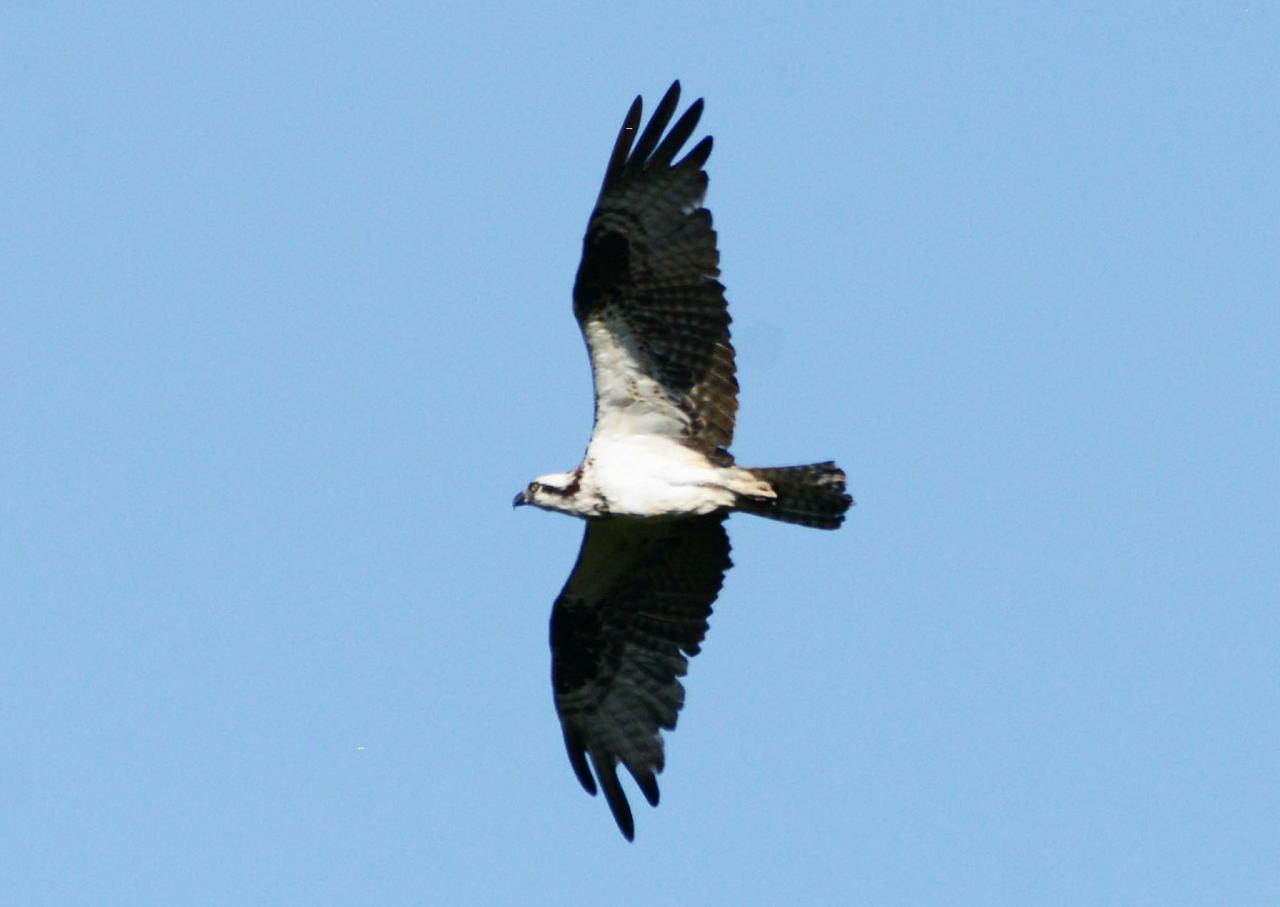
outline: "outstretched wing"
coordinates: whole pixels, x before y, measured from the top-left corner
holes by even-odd
[[[730,446],[735,422],[738,390],[724,289],[717,279],[719,256],[710,212],[702,206],[708,179],[703,167],[711,151],[712,137],[704,137],[680,162],[672,163],[695,129],[704,104],[697,99],[663,137],[679,102],[680,85],[674,82],[637,141],[642,102],[637,96],[619,133],[587,231],[574,290],[574,309],[590,351],[596,392],[595,431],[664,434],[682,438],[712,456]]]
[[[732,561],[722,515],[657,520],[606,519],[589,521],[576,565],[553,608],[550,632],[554,697],[570,762],[582,786],[594,796],[598,779],[619,828],[629,841],[634,837],[633,816],[616,774],[619,762],[627,768],[651,805],[657,806],[659,794],[655,775],[664,768],[662,729],[673,730],[685,695],[680,681],[706,633],[712,606]]]

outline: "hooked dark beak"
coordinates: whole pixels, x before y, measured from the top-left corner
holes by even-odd
[[[527,498],[527,491],[522,491],[516,495],[513,501],[513,509],[528,503]]]

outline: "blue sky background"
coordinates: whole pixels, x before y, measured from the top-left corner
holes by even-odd
[[[584,4],[533,7],[418,4],[26,4],[0,10],[0,733],[0,876],[10,904],[483,903],[1280,904],[1280,511],[1280,12],[1271,4],[870,5]],[[576,465],[590,428],[590,377],[568,301],[582,233],[619,121],[636,92],[652,103],[674,77],[707,102],[711,191],[743,382],[738,458],[758,465],[838,458],[860,503],[839,534],[734,518],[735,560],[669,750],[660,809],[637,802],[637,843],[622,841],[602,801],[582,794],[565,758],[548,688],[547,616],[581,538],[577,522],[509,505],[529,477]]]

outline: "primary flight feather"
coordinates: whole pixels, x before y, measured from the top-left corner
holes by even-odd
[[[616,770],[624,765],[650,804],[658,805],[657,775],[664,767],[662,730],[673,730],[685,695],[680,679],[706,634],[708,617],[731,563],[724,519],[735,510],[829,530],[839,527],[850,504],[843,472],[831,462],[780,468],[739,468],[729,452],[738,404],[734,354],[711,214],[702,204],[708,181],[704,167],[712,149],[710,135],[679,157],[696,128],[704,103],[697,99],[668,130],[679,103],[679,82],[669,88],[641,133],[642,98],[632,103],[616,141],[587,229],[572,304],[590,355],[595,391],[595,422],[583,462],[573,471],[538,477],[513,502],[583,517],[587,524],[576,565],[553,607],[550,633],[554,697],[571,766],[583,787],[593,795],[601,788],[622,834],[633,840],[635,823]]]

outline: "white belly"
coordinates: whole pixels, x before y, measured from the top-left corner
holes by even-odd
[[[700,454],[663,435],[629,435],[619,438],[597,437],[592,439],[587,451],[583,483],[591,486],[605,499],[608,512],[620,515],[649,516],[706,514],[733,504],[736,495],[727,487],[737,470],[720,468],[711,464]]]

